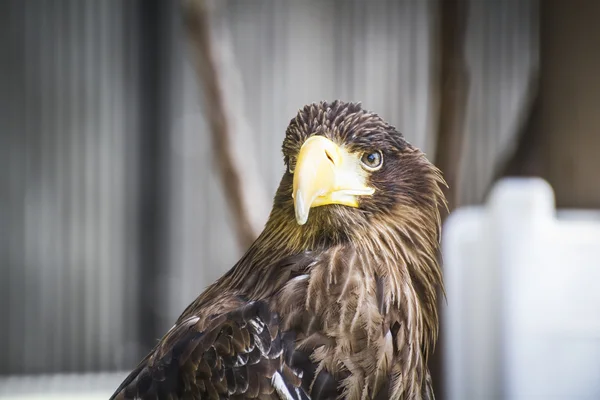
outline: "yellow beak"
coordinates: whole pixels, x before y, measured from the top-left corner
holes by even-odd
[[[371,195],[376,191],[366,185],[367,173],[361,168],[359,156],[348,152],[330,140],[322,136],[311,136],[302,146],[297,159],[293,181],[293,194],[296,220],[301,226],[307,222],[310,208],[332,204],[339,204],[358,208],[358,196]]]

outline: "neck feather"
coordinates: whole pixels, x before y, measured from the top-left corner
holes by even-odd
[[[435,175],[440,179],[434,182],[431,200],[418,206],[398,206],[390,215],[352,221],[352,228],[345,231],[334,229],[327,231],[322,228],[326,221],[300,226],[295,224],[292,207],[274,209],[264,230],[235,267],[223,278],[230,287],[247,288],[253,285],[252,279],[261,280],[260,271],[268,272],[278,260],[307,251],[321,252],[336,246],[353,246],[357,253],[364,261],[365,268],[371,268],[370,273],[387,277],[389,290],[387,307],[407,308],[407,323],[416,327],[414,340],[422,344],[425,355],[434,347],[438,332],[437,293],[444,286],[440,267],[439,244],[441,228],[440,208],[446,205],[440,186],[443,182],[440,175]]]

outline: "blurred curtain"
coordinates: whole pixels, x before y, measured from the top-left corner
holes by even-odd
[[[164,24],[147,25],[170,15],[163,12],[165,2],[69,0],[49,1],[2,1],[0,16],[2,61],[0,78],[2,171],[0,300],[3,312],[0,333],[0,374],[110,369],[130,367],[146,350],[157,334],[145,305],[155,303],[156,292],[151,300],[146,297],[145,287],[152,289],[161,264],[161,209],[168,192],[162,190],[164,162],[161,156],[161,138],[169,133],[160,126],[168,114],[168,102],[161,103],[164,64],[161,43],[147,43],[153,38],[170,38]]]
[[[482,202],[497,175],[516,148],[518,136],[524,131],[538,88],[539,64],[539,0],[480,1],[471,0],[467,2],[467,13],[465,43],[465,58],[469,82],[460,166],[460,177],[457,190],[458,205],[478,204]]]
[[[218,177],[203,112],[205,100],[195,76],[177,2],[168,0],[53,0],[5,0],[0,6],[0,50],[7,55],[0,60],[0,155],[2,183],[0,190],[0,302],[2,306],[0,337],[0,374],[130,368],[149,349],[193,298],[233,264],[240,254]],[[213,27],[217,41],[238,72],[228,83],[230,100],[239,104],[236,134],[241,163],[257,169],[265,199],[256,205],[267,211],[283,169],[280,148],[287,123],[306,102],[338,99],[359,101],[397,126],[409,141],[435,157],[439,103],[439,3],[434,0],[329,0],[325,1],[229,0],[215,2]],[[479,202],[489,185],[493,170],[517,131],[536,63],[535,1],[470,1],[465,49],[470,78],[460,190],[465,203]]]

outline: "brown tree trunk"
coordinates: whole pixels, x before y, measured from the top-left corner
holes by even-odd
[[[449,187],[446,193],[451,210],[459,206],[461,201],[458,197],[460,180],[459,176],[463,145],[465,113],[466,109],[469,84],[467,68],[464,51],[468,0],[442,0],[440,4],[439,22],[440,70],[440,109],[437,133],[435,164],[442,170]]]
[[[439,4],[439,37],[438,41],[440,58],[440,104],[435,163],[443,172],[448,185],[446,192],[450,210],[460,206],[459,190],[460,178],[460,164],[462,157],[464,134],[464,125],[469,83],[467,67],[464,53],[468,0],[441,0]],[[443,371],[443,345],[440,341],[430,361],[430,367],[436,398],[443,399],[444,376]],[[440,296],[440,306],[445,300],[444,296]]]

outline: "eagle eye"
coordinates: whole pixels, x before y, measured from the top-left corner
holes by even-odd
[[[364,168],[369,171],[375,171],[382,167],[383,160],[383,156],[381,151],[376,151],[372,152],[364,152],[361,158],[361,162]]]

